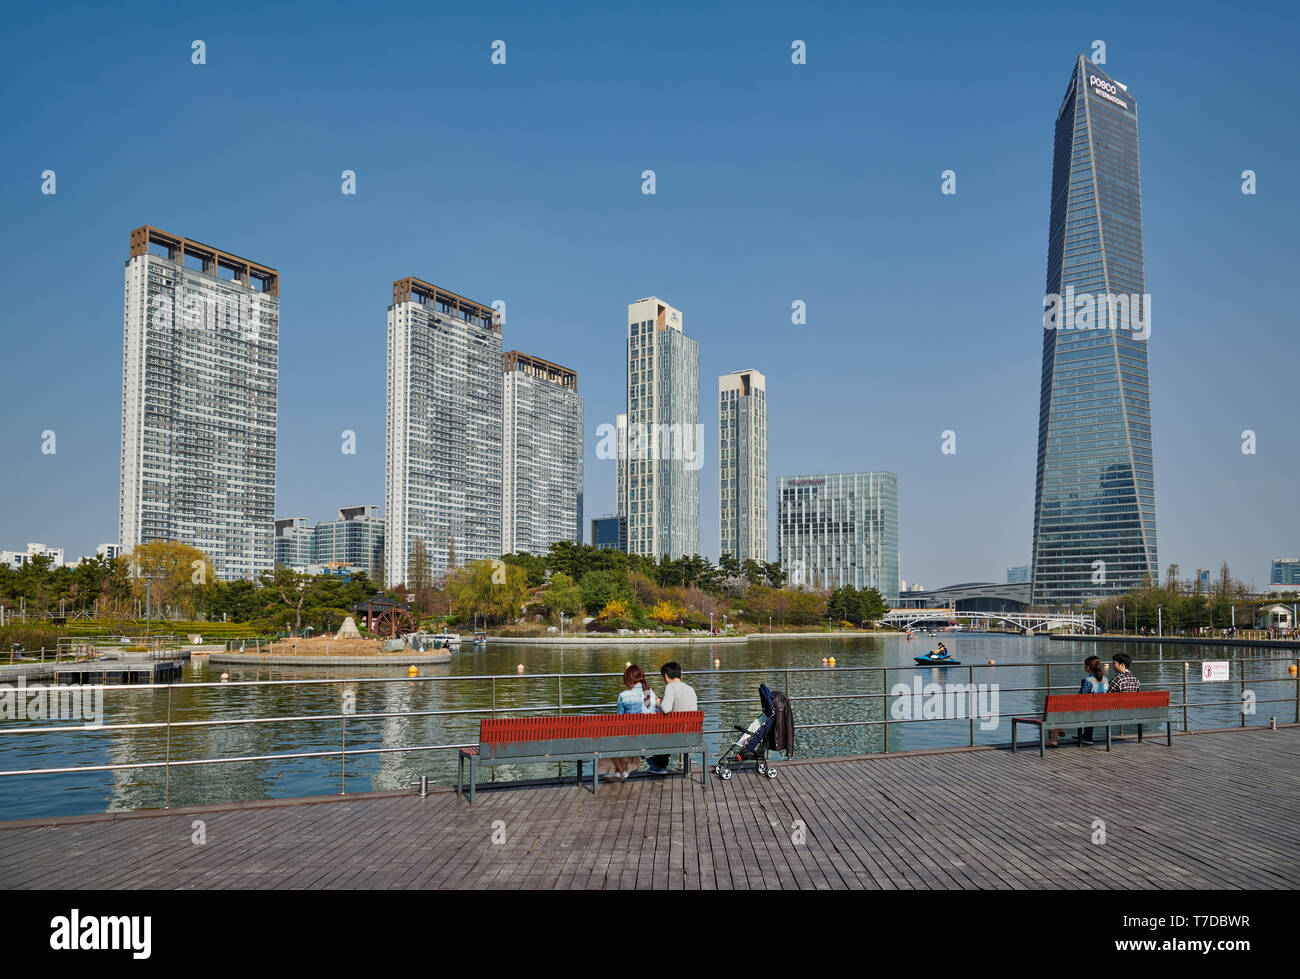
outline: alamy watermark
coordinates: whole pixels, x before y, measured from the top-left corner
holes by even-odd
[[[1104,294],[1076,293],[1073,286],[1067,286],[1063,294],[1052,293],[1045,297],[1043,323],[1044,329],[1082,331],[1105,330],[1132,332],[1135,339],[1147,340],[1151,333],[1151,296],[1147,294]]]
[[[69,720],[86,722],[88,726],[96,727],[102,725],[104,716],[103,688],[91,686],[34,683],[28,684],[25,677],[19,677],[16,684],[0,683],[0,721],[47,720]]]
[[[928,720],[977,719],[981,731],[995,730],[999,725],[999,684],[922,683],[921,676],[913,676],[912,686],[900,681],[891,688],[890,695],[894,700],[890,708],[891,718],[897,721]]]

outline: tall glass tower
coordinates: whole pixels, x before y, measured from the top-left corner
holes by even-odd
[[[1136,100],[1126,87],[1080,55],[1056,120],[1047,269],[1033,551],[1032,596],[1037,605],[1077,604],[1095,596],[1123,593],[1158,572],[1148,372],[1149,300],[1145,295]]]

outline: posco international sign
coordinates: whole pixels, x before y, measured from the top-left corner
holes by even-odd
[[[1101,76],[1090,73],[1088,77],[1089,86],[1092,94],[1115,104],[1123,109],[1131,111],[1132,107],[1127,98],[1127,94],[1114,83]]]

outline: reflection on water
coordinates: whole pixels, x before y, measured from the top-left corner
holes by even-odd
[[[165,798],[175,806],[337,793],[405,789],[423,773],[447,785],[455,779],[455,750],[410,750],[419,746],[475,743],[481,717],[563,705],[567,713],[611,709],[622,683],[616,677],[520,677],[515,668],[522,662],[528,674],[621,673],[628,659],[641,664],[661,693],[657,665],[676,658],[698,693],[707,728],[725,732],[758,716],[758,683],[787,691],[794,699],[798,756],[834,756],[1009,740],[1007,716],[1040,708],[1048,678],[1055,692],[1076,692],[1085,656],[1123,651],[1148,662],[1134,666],[1145,687],[1171,689],[1171,702],[1182,704],[1185,671],[1190,728],[1238,725],[1242,680],[1260,703],[1250,724],[1294,720],[1296,688],[1285,661],[1233,663],[1231,683],[1201,683],[1198,659],[1254,659],[1282,654],[1251,648],[1062,642],[1014,636],[966,635],[944,638],[961,667],[935,668],[913,666],[912,657],[929,649],[934,640],[881,638],[756,640],[749,643],[597,648],[490,645],[486,652],[462,652],[450,665],[421,667],[421,675],[454,678],[435,682],[408,681],[404,669],[253,668],[186,666],[185,681],[169,690],[110,689],[104,697],[108,724],[174,721],[169,742],[164,729],[75,734],[0,735],[0,770],[172,761],[170,768],[0,778],[0,819],[162,807]],[[1000,725],[988,731],[966,719],[882,724],[886,688],[918,678],[924,683],[997,684]],[[336,719],[182,728],[176,722],[341,713],[340,685],[195,688],[186,684],[217,680],[224,669],[235,680],[344,678],[385,674],[396,682],[355,684],[357,714],[423,711],[466,712],[426,716]],[[400,749],[347,758],[344,772],[337,756],[196,766],[174,764],[195,759],[338,750],[345,733],[347,749]],[[497,779],[554,775],[554,765],[497,768]],[[692,671],[712,670],[715,657],[726,672],[691,676]],[[853,667],[898,667],[888,673],[853,671]],[[710,737],[713,754],[724,746],[721,732]],[[835,668],[821,666],[828,655],[838,660]],[[10,722],[5,727],[33,726],[33,722]]]

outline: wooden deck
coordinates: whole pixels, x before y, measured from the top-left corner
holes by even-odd
[[[1122,741],[1113,750],[1061,746],[1040,759],[1036,750],[971,749],[788,763],[774,782],[745,770],[706,789],[677,775],[604,784],[597,798],[570,783],[483,789],[473,810],[447,790],[428,795],[390,794],[0,824],[0,888],[813,888],[860,889],[1297,888],[1300,884],[1300,854],[1294,844],[1295,813],[1300,807],[1300,727],[1178,735],[1171,750],[1162,743]],[[190,842],[196,818],[206,823],[206,844]],[[1106,845],[1092,843],[1094,820],[1105,821]],[[492,844],[494,822],[504,823],[505,843]],[[803,824],[804,843],[793,842],[796,822]]]

